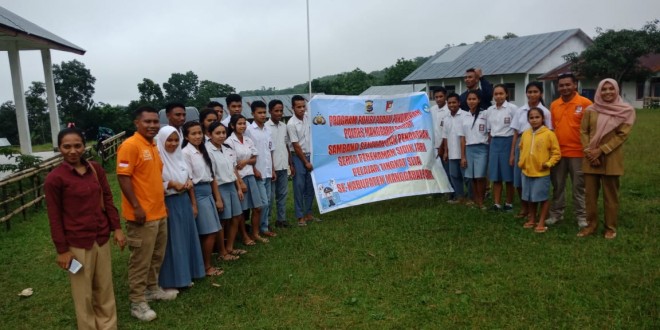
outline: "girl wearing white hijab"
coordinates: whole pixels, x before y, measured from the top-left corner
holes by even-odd
[[[203,278],[205,274],[204,266],[198,234],[195,222],[194,205],[196,201],[188,167],[185,162],[180,147],[180,136],[176,128],[169,126],[162,127],[157,136],[157,144],[160,156],[163,163],[163,185],[165,189],[165,201],[168,212],[168,240],[164,260],[160,270],[159,283],[162,288],[179,288],[192,286],[192,278]]]

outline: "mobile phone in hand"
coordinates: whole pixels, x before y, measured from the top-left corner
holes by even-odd
[[[76,274],[82,267],[83,265],[78,261],[74,258],[73,260],[72,258],[70,265],[68,269],[72,274]]]

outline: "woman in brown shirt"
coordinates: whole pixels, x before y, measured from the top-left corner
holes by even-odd
[[[622,144],[626,141],[634,123],[636,114],[634,107],[623,101],[619,93],[619,87],[617,81],[608,78],[601,81],[596,92],[594,105],[588,106],[581,122],[581,140],[584,150],[583,168],[585,183],[585,193],[587,220],[588,226],[580,230],[577,237],[584,237],[595,233],[598,226],[598,218],[597,205],[599,191],[602,185],[603,191],[605,215],[605,239],[612,239],[616,237],[617,214],[619,206],[618,194],[619,190],[619,177],[624,173]]]
[[[58,147],[63,157],[63,162],[49,173],[45,181],[44,188],[52,239],[57,251],[57,264],[63,269],[69,269],[74,259],[83,266],[75,273],[69,274],[73,299],[76,313],[78,329],[117,329],[117,320],[112,278],[110,247],[108,242],[113,231],[115,243],[123,249],[127,242],[120,225],[118,212],[113,203],[112,194],[103,168],[95,162],[89,162],[84,159],[85,140],[81,131],[76,128],[67,128],[58,133]]]

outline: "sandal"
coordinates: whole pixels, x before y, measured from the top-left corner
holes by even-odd
[[[242,249],[234,249],[230,251],[227,251],[229,255],[230,254],[236,256],[243,255],[247,253],[247,251]]]
[[[536,232],[534,233],[544,233],[546,232],[548,228],[547,226],[542,226],[544,227],[536,227],[534,231]]]
[[[527,221],[529,222],[524,223],[523,228],[528,229],[534,228],[536,225],[536,223],[534,222]]]
[[[268,231],[260,233],[265,236],[272,237],[276,237],[277,235],[277,234],[271,231]]]
[[[218,257],[219,262],[220,261],[234,261],[240,259],[240,256],[229,253],[226,254]]]
[[[219,276],[224,274],[224,270],[215,268],[216,267],[210,267],[206,269],[206,276],[211,276],[211,277],[215,276]]]
[[[259,241],[261,243],[265,243],[263,244],[269,243],[269,240],[268,239],[263,237],[257,236],[256,238],[255,236],[255,240]]]
[[[242,243],[247,246],[252,246],[256,245],[256,242],[252,240],[249,240]]]

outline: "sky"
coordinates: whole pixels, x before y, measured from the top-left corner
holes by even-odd
[[[147,77],[162,85],[174,73],[196,72],[200,80],[210,80],[231,85],[239,91],[272,87],[285,88],[308,81],[306,0],[187,0],[125,0],[103,1],[77,0],[0,0],[1,6],[86,50],[85,56],[52,50],[53,64],[76,59],[84,63],[96,79],[94,101],[123,106],[139,98],[137,84]],[[660,0],[607,1],[599,0],[528,0],[524,1],[502,0],[445,1],[441,0],[309,0],[309,12],[311,39],[312,78],[349,71],[358,68],[368,72],[393,65],[397,58],[410,58],[433,55],[447,44],[471,43],[480,41],[488,34],[501,36],[511,31],[519,36],[579,28],[593,38],[597,27],[605,29],[639,29],[646,22],[660,17]],[[20,52],[24,86],[44,79],[40,53],[36,51]],[[0,102],[12,99],[11,82],[7,55],[0,55]]]

